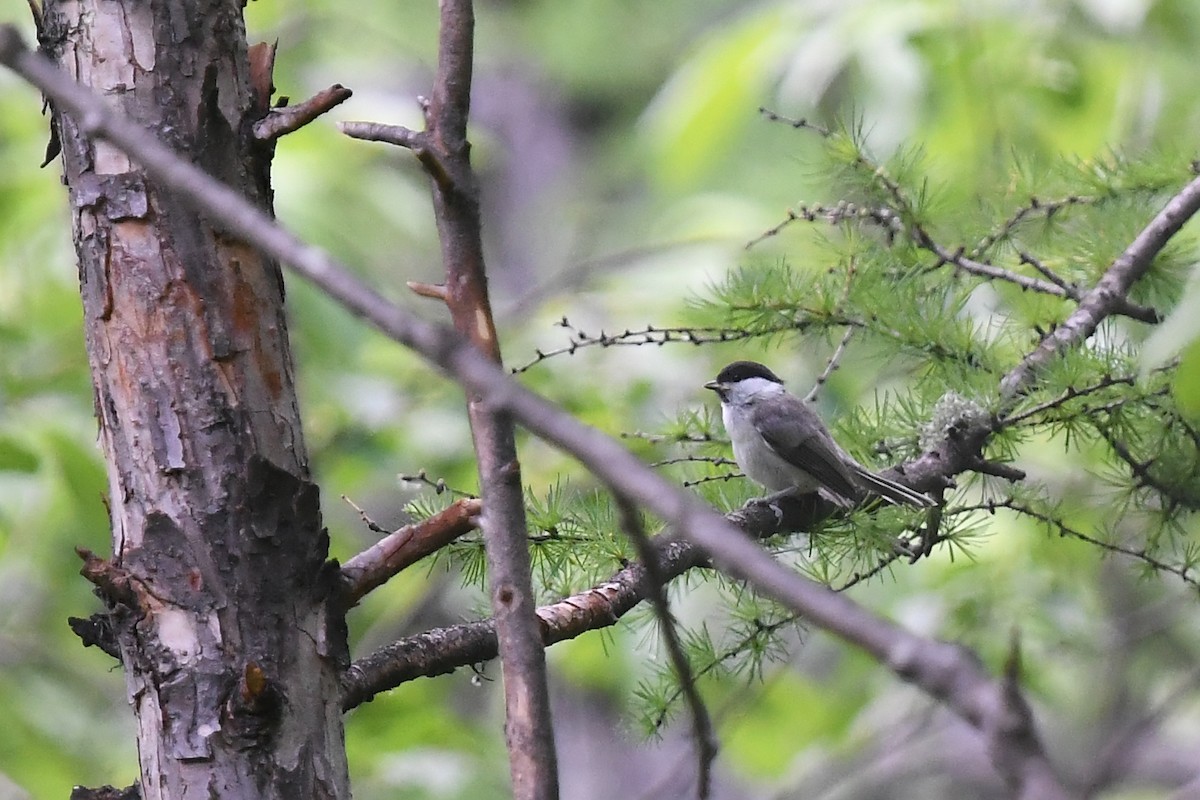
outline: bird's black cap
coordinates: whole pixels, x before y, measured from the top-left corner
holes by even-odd
[[[782,385],[783,382],[775,373],[761,363],[743,360],[732,362],[721,370],[716,378],[715,383],[728,385],[751,378],[762,378]]]

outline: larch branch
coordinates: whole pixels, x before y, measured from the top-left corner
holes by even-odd
[[[1191,217],[1200,211],[1200,176],[1192,180],[1164,206],[1112,264],[1092,289],[1082,297],[1075,311],[1003,378],[1000,388],[1002,396],[1010,401],[1029,388],[1042,368],[1067,349],[1081,343],[1092,335],[1103,321],[1126,303],[1128,291],[1148,270],[1154,258]]]

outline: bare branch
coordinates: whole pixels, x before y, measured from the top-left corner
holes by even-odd
[[[824,138],[832,137],[832,131],[808,120],[804,118],[791,118],[777,114],[777,113],[765,107],[760,107],[758,110],[763,117],[770,121],[786,124],[796,129],[804,129],[809,130]]]
[[[474,499],[478,496],[467,491],[448,485],[444,478],[431,479],[425,470],[421,469],[416,474],[400,474],[397,479],[402,483],[413,483],[420,484],[430,487],[439,495],[447,491],[458,497],[470,499]]]
[[[348,710],[371,699],[377,694],[417,678],[448,673],[464,666],[493,660],[498,652],[494,621],[488,619],[429,631],[403,639],[355,661],[343,678],[343,707]],[[621,617],[644,599],[645,571],[640,561],[623,568],[606,581],[582,592],[538,609],[544,641],[548,645],[615,624]],[[666,580],[706,561],[699,548],[689,543],[669,540],[660,536],[653,539],[659,567]]]
[[[703,800],[709,796],[711,785],[711,767],[717,753],[717,744],[710,716],[695,683],[695,678],[679,637],[676,621],[671,613],[665,589],[666,578],[659,569],[655,549],[645,531],[636,508],[620,495],[616,495],[622,529],[633,543],[645,568],[645,591],[658,618],[662,637],[683,695],[692,715],[698,765],[697,776],[697,797]]]
[[[1170,503],[1192,510],[1200,509],[1200,498],[1156,476],[1151,470],[1155,463],[1155,458],[1138,459],[1127,444],[1115,436],[1104,425],[1096,424],[1093,426],[1114,452],[1128,467],[1138,484],[1154,490]]]
[[[432,284],[424,282],[414,281],[407,281],[406,285],[416,295],[430,299],[439,300],[443,302],[447,302],[447,290],[445,284]]]
[[[998,242],[1007,239],[1020,224],[1036,214],[1043,216],[1048,220],[1063,209],[1074,206],[1095,203],[1099,198],[1075,195],[1060,199],[1045,201],[1032,197],[1028,203],[1018,209],[1003,223],[995,230],[984,236],[969,253],[974,258],[980,258]]]
[[[272,141],[301,128],[351,97],[353,92],[339,84],[335,84],[296,106],[281,106],[270,109],[265,116],[253,125],[253,135],[260,141]]]
[[[991,501],[979,507],[993,511],[998,508],[1007,508],[1017,513],[1039,521],[1056,531],[1062,537],[1075,539],[1105,551],[1134,559],[1143,563],[1155,571],[1174,575],[1194,588],[1200,590],[1200,580],[1190,566],[1172,565],[1153,555],[1147,549],[1131,547],[1103,540],[1085,533],[1069,525],[1061,519],[1009,498],[1004,500]],[[965,512],[972,509],[964,508],[958,510]]]
[[[964,272],[988,279],[1005,281],[1026,290],[1078,300],[1082,295],[1060,280],[1043,280],[1018,273],[967,256],[963,247],[952,250],[938,243],[922,224],[905,221],[899,212],[911,212],[911,203],[901,187],[880,166],[859,155],[855,161],[858,166],[870,169],[873,178],[881,184],[891,197],[897,208],[863,206],[842,202],[832,207],[802,205],[788,211],[787,217],[774,227],[765,231],[746,245],[748,250],[767,238],[775,236],[791,223],[800,220],[812,222],[821,220],[836,224],[848,219],[860,219],[874,223],[888,232],[890,237],[906,231],[917,246],[935,255],[938,259],[931,269],[948,264]],[[1150,324],[1161,322],[1161,316],[1155,309],[1131,303],[1123,293],[1111,299],[1109,313],[1122,315]],[[795,127],[811,129],[826,137],[832,134],[803,120],[791,121],[767,112],[770,118],[787,122]],[[1046,275],[1045,268],[1028,254],[1021,254],[1022,261]]]
[[[1116,385],[1124,384],[1131,386],[1135,385],[1137,379],[1133,376],[1106,376],[1104,379],[1093,385],[1079,389],[1069,387],[1056,397],[1018,413],[1013,413],[998,419],[995,424],[995,430],[999,430],[1016,425],[1028,419],[1039,416],[1048,411],[1059,407],[1072,400],[1098,392]]]
[[[370,531],[385,536],[390,535],[392,532],[376,523],[368,514],[365,510],[358,505],[350,498],[344,494],[340,498],[353,508],[358,515],[360,519]]]
[[[401,527],[364,551],[354,556],[342,566],[342,574],[347,582],[346,606],[352,606],[369,592],[417,561],[433,553],[478,526],[482,505],[479,500],[459,499],[445,509],[421,521]]]
[[[1066,295],[1077,300],[1079,296],[1079,291],[1077,287],[1069,284],[1060,276],[1035,257],[1027,252],[1022,251],[1017,254],[1021,263],[1032,267],[1052,283],[1062,289]]]
[[[523,490],[512,417],[504,408],[488,404],[484,391],[468,391],[468,408],[485,512],[481,520],[492,609],[497,632],[506,704],[506,733],[514,799],[547,800],[558,797],[558,775],[542,636],[533,593]],[[502,358],[487,287],[477,183],[470,161],[470,145],[467,134],[473,66],[474,14],[471,0],[441,0],[437,72],[426,114],[425,149],[416,153],[429,174],[445,274],[443,287],[420,286],[445,302],[456,331],[499,368]]]
[[[981,458],[974,461],[971,468],[978,473],[1001,478],[1013,482],[1019,482],[1024,480],[1027,475],[1024,471],[1006,464]]]
[[[339,130],[346,136],[361,140],[388,143],[416,151],[426,146],[426,135],[422,132],[414,131],[403,126],[361,121],[346,121],[338,123]]]
[[[828,360],[825,367],[808,393],[804,397],[805,402],[811,403],[815,401],[821,389],[828,380],[832,373],[840,367],[840,361],[855,331],[855,327],[848,327]]]
[[[590,335],[572,325],[565,316],[556,325],[570,331],[570,344],[548,351],[535,350],[535,357],[526,363],[512,369],[513,374],[524,372],[550,358],[561,355],[572,355],[579,350],[590,347],[610,347],[656,345],[660,346],[671,343],[697,344],[723,343],[768,336],[781,330],[802,330],[805,324],[799,323],[771,331],[749,331],[737,328],[697,327],[661,327],[650,325],[640,329],[626,329],[619,333],[608,333],[602,330],[597,335]]]

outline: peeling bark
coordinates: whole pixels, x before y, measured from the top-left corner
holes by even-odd
[[[142,173],[136,161],[107,143],[89,139],[78,119],[55,115],[70,197],[101,443],[108,463],[114,556],[84,567],[106,600],[138,725],[142,797],[348,798],[338,678],[347,658],[336,569],[327,564],[327,539],[301,433],[278,265],[243,243],[225,236]],[[196,163],[264,208],[270,208],[269,149],[251,133],[269,101],[251,79],[240,3],[227,0],[46,0],[41,47],[71,75]]]

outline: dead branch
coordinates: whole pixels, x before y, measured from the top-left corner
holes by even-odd
[[[441,511],[423,520],[400,528],[346,562],[342,567],[342,574],[347,582],[346,603],[348,607],[354,605],[372,590],[403,570],[477,527],[482,507],[480,500],[460,499]]]
[[[279,106],[270,109],[264,117],[253,125],[253,134],[257,140],[265,142],[272,141],[302,128],[352,96],[352,90],[336,84],[321,91],[296,106]]]
[[[533,595],[523,491],[512,416],[488,403],[484,393],[468,392],[468,407],[485,511],[482,520],[489,587],[505,687],[507,739],[514,798],[556,798],[558,794],[557,768],[542,638]],[[343,127],[346,132],[390,135],[414,151],[429,175],[445,273],[442,286],[411,282],[409,286],[416,294],[445,301],[456,331],[490,361],[501,365],[501,352],[490,303],[482,243],[477,182],[470,162],[467,132],[473,64],[474,15],[471,0],[442,0],[440,7],[439,59],[432,96],[425,108],[426,129],[418,134],[399,129]]]
[[[659,568],[654,547],[644,528],[636,507],[618,494],[615,499],[618,505],[621,528],[634,545],[644,566],[645,584],[643,588],[658,620],[662,638],[686,703],[692,714],[697,763],[697,797],[702,800],[708,797],[711,789],[711,769],[718,747],[710,715],[696,685],[694,674],[679,637],[676,620],[671,612],[665,588],[666,579]]]

